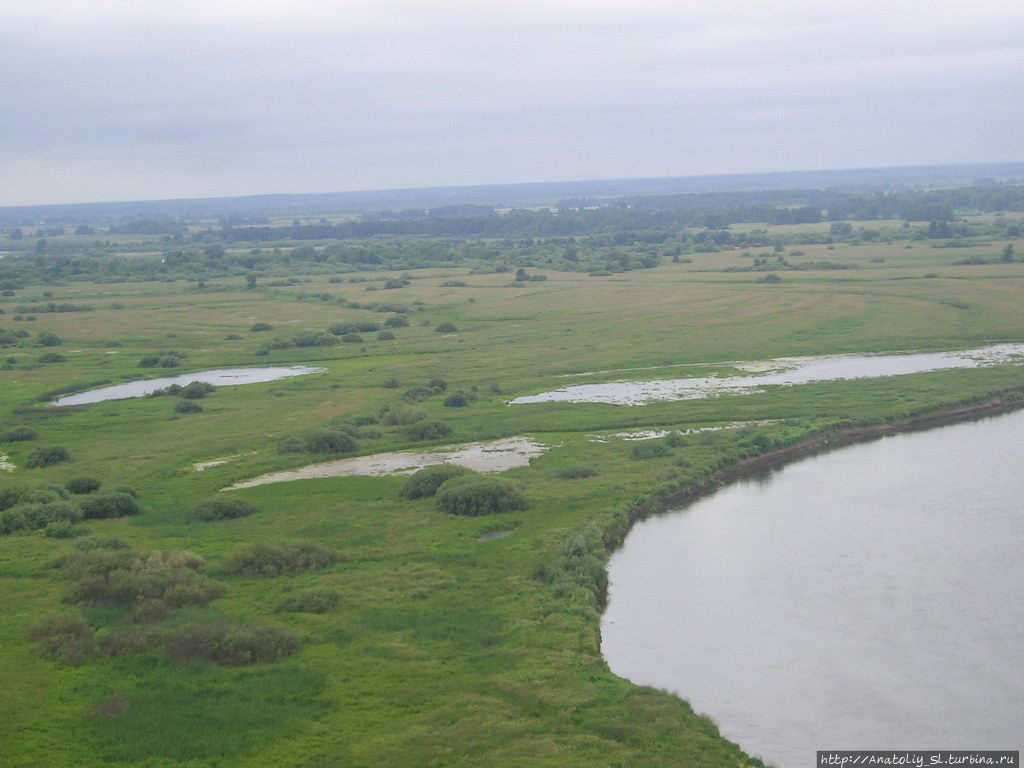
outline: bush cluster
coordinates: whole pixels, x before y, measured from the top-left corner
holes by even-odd
[[[433,496],[441,485],[452,478],[469,474],[477,474],[468,468],[454,464],[439,464],[420,469],[408,478],[401,491],[402,496],[409,499],[415,499]]]
[[[87,519],[101,519],[131,516],[141,513],[141,509],[134,494],[121,490],[116,490],[108,493],[92,495],[81,501],[82,516]]]
[[[166,351],[143,356],[139,361],[139,367],[148,368],[156,368],[154,367],[169,368],[178,367],[184,359],[188,359],[186,354],[176,351]]]
[[[70,492],[76,494],[88,494],[98,490],[101,486],[101,481],[92,477],[78,477],[70,479],[66,482],[64,487]]]
[[[453,433],[452,427],[447,422],[432,420],[423,420],[407,426],[402,430],[404,436],[411,440],[420,441],[438,439],[448,437]]]
[[[241,499],[229,497],[211,499],[200,504],[193,510],[193,516],[199,520],[210,521],[235,519],[253,514],[258,512],[258,508],[250,502]]]
[[[555,472],[555,477],[561,479],[581,479],[595,476],[599,473],[591,467],[577,465],[563,468]]]
[[[0,432],[0,442],[14,442],[35,440],[38,434],[30,428],[23,426],[18,426],[7,430]]]
[[[28,468],[37,468],[46,467],[70,461],[71,457],[70,452],[65,448],[61,446],[39,446],[31,450],[27,456],[25,466]]]
[[[458,476],[445,481],[437,490],[435,495],[437,509],[450,514],[465,516],[479,516],[525,509],[527,505],[525,500],[515,487],[505,480],[490,476],[473,474],[468,476]]]
[[[299,649],[299,639],[295,634],[280,628],[262,625],[248,626],[234,626],[221,622],[210,624],[192,623],[181,626],[168,635],[164,647],[171,658],[181,662],[210,662],[225,666],[237,666],[249,664],[276,662],[293,654]]]
[[[310,570],[324,568],[342,561],[343,556],[312,541],[295,540],[276,543],[253,542],[241,545],[231,552],[226,559],[224,567],[226,572],[238,575],[263,576],[273,576],[302,573]]]

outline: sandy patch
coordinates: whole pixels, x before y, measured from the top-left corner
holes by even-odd
[[[15,466],[9,459],[8,455],[4,453],[0,453],[0,471],[6,471],[11,472],[15,470]]]
[[[241,457],[246,456],[256,455],[256,450],[251,452],[226,456],[202,462],[193,463],[193,469],[199,473],[209,468],[223,465]]]
[[[431,452],[418,452],[410,451],[386,453],[342,459],[314,464],[296,469],[266,474],[247,481],[240,482],[221,490],[236,490],[265,484],[319,478],[353,476],[375,476],[395,474],[410,474],[424,467],[444,463],[458,464],[480,472],[500,472],[527,465],[531,459],[546,451],[548,446],[523,436],[518,436],[484,443],[473,443],[441,447]]]

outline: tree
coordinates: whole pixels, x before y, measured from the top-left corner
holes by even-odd
[[[1002,261],[1006,263],[1014,262],[1014,248],[1013,244],[1008,244],[1003,248],[1001,257]]]

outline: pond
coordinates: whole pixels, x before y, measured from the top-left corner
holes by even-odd
[[[1024,362],[1024,344],[1001,344],[971,350],[900,354],[844,355],[798,358],[784,358],[760,362],[741,362],[727,365],[750,374],[741,376],[703,377],[641,381],[621,381],[570,386],[534,395],[517,397],[510,404],[557,402],[581,403],[586,402],[626,405],[639,405],[654,401],[700,399],[722,394],[749,394],[763,391],[763,387],[794,385],[836,380],[893,376],[955,368],[970,368],[982,366]]]
[[[285,367],[239,368],[210,370],[167,377],[135,381],[96,389],[61,397],[50,404],[58,406],[89,404],[111,400],[128,399],[146,396],[157,390],[176,384],[182,386],[195,381],[203,382],[219,387],[271,381],[325,371],[321,368],[297,365]]]
[[[1024,729],[1024,579],[1019,557],[1024,545],[1024,474],[1019,470],[1024,447],[1024,411],[1008,415],[890,437],[803,459],[775,471],[735,483],[680,510],[638,523],[609,563],[609,604],[602,621],[603,652],[613,672],[634,682],[673,691],[716,721],[723,734],[754,755],[783,768],[812,766],[817,749],[1018,749]]]

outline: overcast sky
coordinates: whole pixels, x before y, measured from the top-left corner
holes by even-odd
[[[0,205],[742,172],[1024,160],[1024,2],[1004,0],[787,0],[748,2],[737,0],[338,0],[0,0]]]

